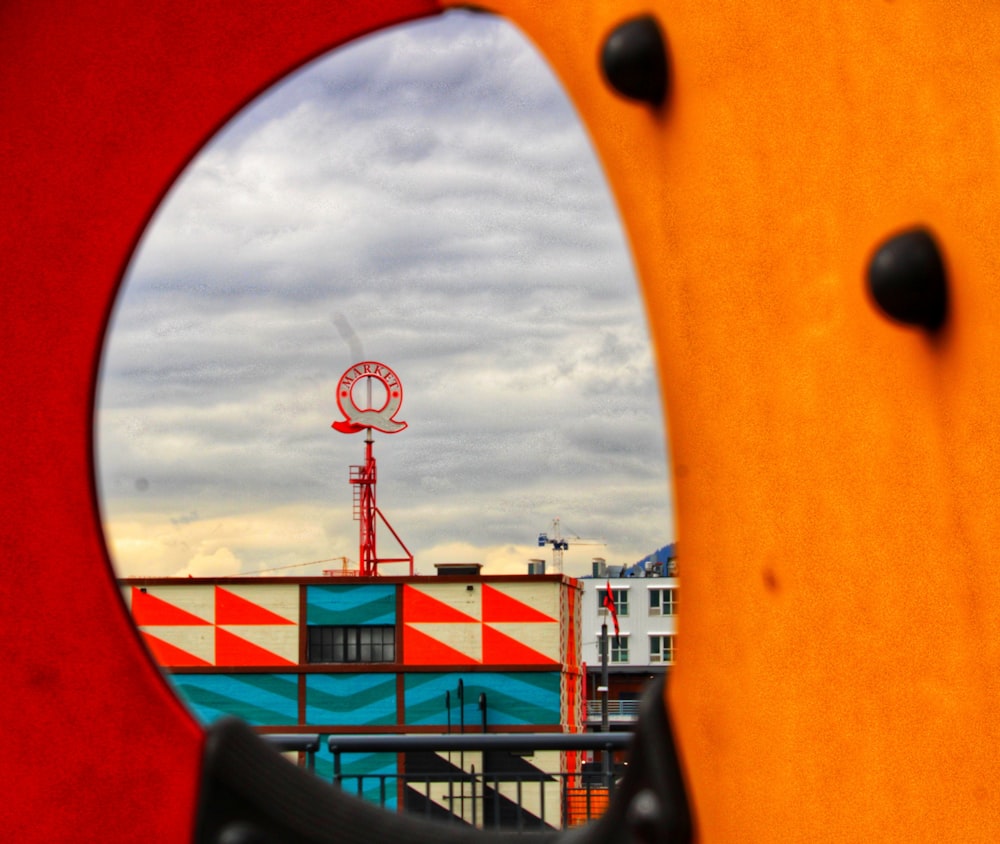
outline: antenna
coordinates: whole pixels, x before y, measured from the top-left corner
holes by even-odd
[[[413,556],[376,504],[377,469],[373,451],[373,430],[394,434],[406,428],[407,423],[394,420],[402,402],[402,387],[397,375],[388,367],[381,363],[367,361],[353,365],[339,379],[337,391],[337,405],[345,418],[332,423],[332,427],[339,432],[349,434],[365,431],[365,464],[351,466],[349,480],[353,487],[354,518],[359,522],[359,560],[361,576],[377,576],[380,563],[409,563],[409,574],[413,576]],[[379,521],[388,529],[406,556],[400,557],[380,557],[377,550],[377,528]],[[385,391],[385,400],[381,407],[374,407],[373,388],[375,380],[380,382]],[[363,381],[365,400],[363,407],[358,405],[356,395]]]

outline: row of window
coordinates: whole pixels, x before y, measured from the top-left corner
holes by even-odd
[[[662,588],[649,588],[648,593],[648,610],[650,616],[663,615],[676,615],[678,606],[678,589],[674,587],[666,587]],[[616,615],[620,617],[629,616],[629,589],[611,589]],[[606,588],[597,591],[598,611],[606,610],[605,603],[607,592]]]
[[[675,634],[656,634],[649,636],[649,663],[660,663],[671,664],[675,661],[676,639]],[[609,641],[609,663],[629,663],[629,636],[610,636]]]
[[[313,625],[308,627],[307,663],[362,663],[395,662],[395,627],[391,625],[340,626],[330,625]]]
[[[350,626],[317,625],[308,627],[307,663],[371,663],[395,661],[395,627],[391,625],[373,626]],[[673,663],[675,654],[675,634],[655,634],[649,636],[649,663]],[[609,637],[609,659],[611,663],[629,663],[629,635]]]

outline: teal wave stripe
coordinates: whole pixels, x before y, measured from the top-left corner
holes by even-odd
[[[255,726],[280,726],[298,724],[298,680],[294,674],[199,674],[195,675],[173,674],[172,680],[182,697],[199,719],[207,724],[227,715],[236,716]]]
[[[311,674],[306,677],[306,723],[320,727],[329,726],[359,726],[392,725],[396,723],[396,674]]]
[[[491,673],[473,673],[463,674],[450,672],[445,674],[407,674],[404,681],[405,723],[409,725],[447,725],[448,714],[445,707],[446,692],[450,694],[452,728],[461,722],[457,689],[460,677],[464,685],[464,719],[466,724],[480,724],[481,718],[478,703],[479,694],[485,692],[487,697],[487,723],[495,725],[529,725],[544,726],[560,724],[560,674],[556,672]]]
[[[355,625],[396,624],[396,587],[392,585],[373,584],[369,585],[324,585],[307,587],[306,602],[307,625]]]

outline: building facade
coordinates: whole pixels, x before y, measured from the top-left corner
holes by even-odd
[[[644,688],[650,681],[666,672],[675,661],[677,650],[677,616],[679,596],[679,581],[677,577],[646,574],[640,577],[607,577],[595,576],[579,580],[583,590],[581,653],[586,669],[586,704],[588,729],[597,729],[601,722],[601,694],[602,674],[600,648],[602,628],[606,624],[608,640],[608,699],[609,723],[612,729],[629,725],[635,718],[637,702]],[[620,629],[616,637],[610,613],[605,607],[605,597],[610,588]]]
[[[236,715],[264,733],[334,733],[577,732],[583,730],[583,678],[580,656],[581,588],[578,582],[560,575],[493,576],[451,574],[427,577],[213,578],[133,578],[120,581],[123,597],[146,644],[194,715],[207,724],[224,715]],[[399,758],[395,753],[346,758],[343,773],[394,777],[419,760]],[[329,751],[322,750],[316,761],[317,774],[329,779],[333,772]],[[390,789],[389,808],[398,800],[413,801],[414,795]],[[555,759],[555,768],[567,765],[565,758]],[[378,779],[366,779],[376,790]]]

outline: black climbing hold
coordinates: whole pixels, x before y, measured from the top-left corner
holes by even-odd
[[[253,825],[240,822],[228,824],[220,833],[218,839],[218,844],[277,844],[273,838],[265,835]]]
[[[945,268],[938,245],[930,232],[923,228],[915,228],[893,235],[877,248],[869,264],[867,274],[869,291],[878,307],[889,317],[903,323],[935,330],[943,324],[947,313],[947,285]]]
[[[601,66],[607,82],[619,93],[628,98],[658,105],[665,99],[668,83],[668,65],[666,48],[661,29],[652,16],[642,16],[625,22],[616,27],[606,39],[601,56]]]

